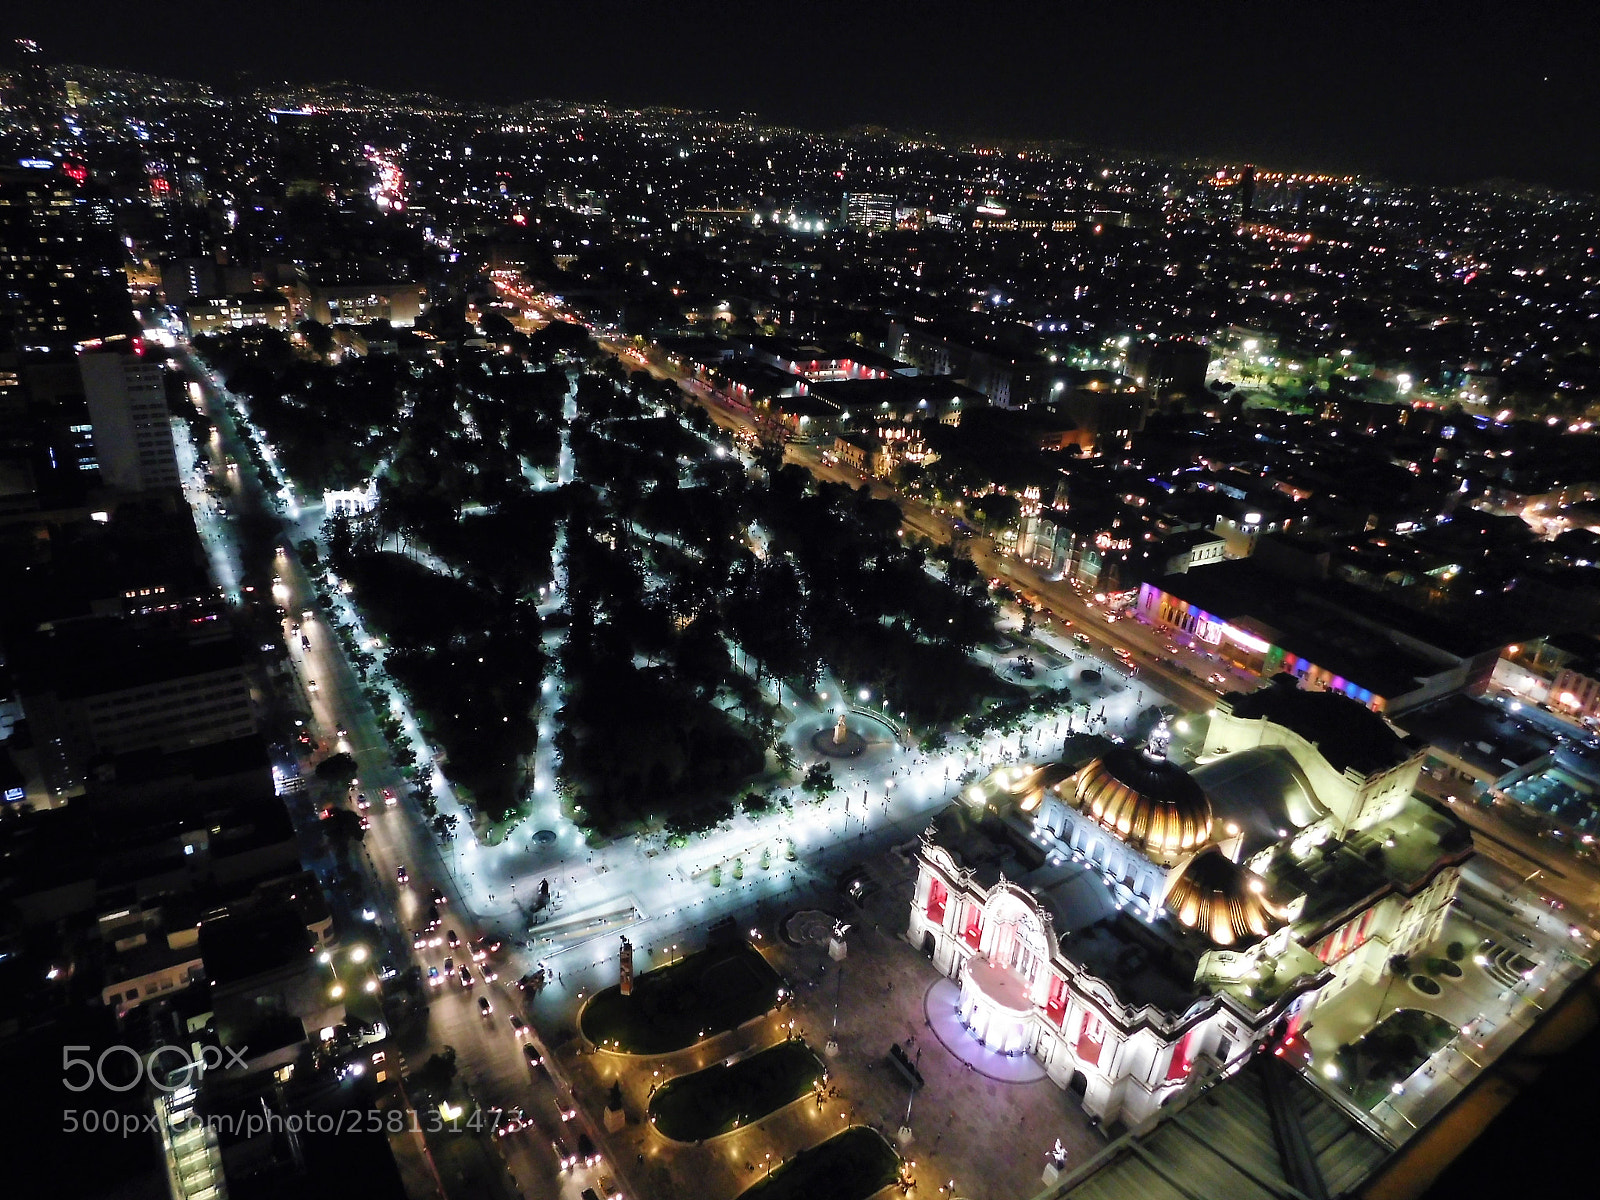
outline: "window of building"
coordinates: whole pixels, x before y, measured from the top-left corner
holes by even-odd
[[[1052,976],[1046,1006],[1046,1013],[1049,1020],[1059,1028],[1062,1024],[1068,1001],[1068,988],[1065,980],[1058,976]]]
[[[974,949],[979,949],[982,935],[982,912],[980,906],[973,904],[969,904],[967,910],[967,921],[963,936],[968,945]]]
[[[1106,1034],[1105,1023],[1093,1012],[1085,1012],[1075,1048],[1075,1053],[1078,1059],[1090,1065],[1098,1065],[1103,1048]]]
[[[1166,1077],[1168,1082],[1186,1079],[1192,1066],[1194,1053],[1193,1048],[1196,1042],[1198,1029],[1190,1029],[1173,1049]]]
[[[947,888],[935,877],[930,884],[926,913],[929,921],[938,924],[942,924],[944,919],[948,897]]]

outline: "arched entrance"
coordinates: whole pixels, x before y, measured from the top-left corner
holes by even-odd
[[[936,947],[936,940],[934,934],[930,931],[925,931],[922,942],[922,951],[925,957],[931,960],[934,956]]]
[[[1077,1070],[1073,1074],[1068,1086],[1069,1092],[1074,1095],[1081,1101],[1086,1097],[1088,1080],[1084,1072]]]

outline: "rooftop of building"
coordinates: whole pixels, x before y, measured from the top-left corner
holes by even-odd
[[[1389,701],[1415,691],[1422,681],[1438,673],[1446,665],[1402,644],[1398,637],[1377,623],[1387,618],[1376,613],[1377,597],[1367,592],[1352,598],[1366,619],[1358,621],[1338,604],[1328,602],[1337,581],[1316,580],[1320,602],[1307,597],[1308,589],[1296,587],[1292,581],[1262,571],[1247,559],[1208,565],[1158,579],[1151,585],[1229,624],[1254,624],[1271,643]]]
[[[34,542],[35,560],[15,570],[9,604],[12,622],[57,622],[126,609],[167,605],[193,605],[216,596],[188,505],[142,500],[124,501],[107,510],[107,522],[86,520],[50,524],[46,537]]]
[[[718,375],[730,381],[754,390],[775,393],[791,391],[798,388],[803,382],[801,377],[763,362],[741,359],[717,363],[716,370]]]
[[[1293,731],[1313,744],[1336,771],[1354,770],[1362,775],[1372,775],[1402,764],[1419,751],[1420,743],[1399,733],[1385,718],[1341,693],[1302,689],[1293,675],[1280,675],[1250,693],[1234,693],[1220,698],[1218,707],[1241,719],[1265,719]]]
[[[1397,810],[1379,823],[1341,840],[1331,839],[1298,855],[1286,844],[1272,855],[1260,872],[1274,895],[1305,895],[1305,904],[1293,922],[1297,937],[1308,945],[1348,914],[1388,890],[1414,895],[1443,866],[1464,860],[1473,852],[1470,830],[1445,810],[1427,799],[1413,796],[1401,802]]]
[[[107,780],[120,786],[135,787],[156,782],[187,779],[201,782],[224,779],[252,772],[266,772],[271,766],[265,741],[258,733],[202,746],[166,752],[155,747],[116,755],[107,760]]]
[[[1205,529],[1192,529],[1172,533],[1160,540],[1160,549],[1169,556],[1191,550],[1197,547],[1215,544],[1223,541],[1220,535]]]
[[[27,897],[90,880],[92,892],[111,897],[126,887],[130,901],[143,894],[145,881],[163,879],[197,861],[182,854],[182,835],[205,831],[210,856],[221,859],[269,846],[281,846],[292,859],[296,852],[293,825],[281,801],[272,795],[270,784],[251,793],[230,787],[194,792],[159,782],[131,797],[101,795],[92,783],[86,795],[65,806],[17,814],[14,819],[0,823],[0,899]],[[209,895],[214,885],[198,876],[186,885]],[[244,739],[259,753],[259,739]]]
[[[1531,721],[1521,719],[1502,706],[1486,699],[1457,695],[1405,714],[1396,720],[1412,737],[1461,759],[1496,778],[1547,755],[1557,746],[1557,738]]]
[[[1291,833],[1315,822],[1325,813],[1312,787],[1290,753],[1281,747],[1261,747],[1235,752],[1195,767],[1190,774],[1209,796],[1215,817],[1214,834],[1218,839],[1240,838],[1242,858],[1247,859],[1283,838],[1285,831]]]
[[[26,694],[48,690],[64,698],[85,698],[205,674],[240,669],[243,661],[239,645],[229,637],[195,641],[186,628],[136,624],[119,618],[107,617],[46,626],[17,639],[11,650],[22,693]]]
[[[300,912],[295,907],[270,906],[201,923],[200,946],[208,978],[218,987],[241,984],[260,976],[286,969],[296,970],[307,966],[314,947]]]
[[[927,375],[909,376],[896,374],[884,379],[821,380],[809,384],[812,395],[832,401],[849,413],[867,416],[886,407],[892,410],[917,409],[924,406],[929,410],[955,406],[981,406],[984,402],[984,394],[944,376]]]

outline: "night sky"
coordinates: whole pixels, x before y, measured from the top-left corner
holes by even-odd
[[[1497,3],[1345,0],[1056,3],[977,0],[964,5],[873,0],[839,3],[488,2],[385,0],[110,4],[92,0],[22,0],[7,6],[4,34],[35,37],[53,61],[86,62],[225,84],[247,69],[253,81],[346,79],[386,88],[497,101],[549,97],[753,111],[771,120],[826,130],[867,123],[957,135],[1073,138],[1111,149],[1228,157],[1274,167],[1357,171],[1422,182],[1468,182],[1498,176],[1600,190],[1600,4],[1505,0]]]

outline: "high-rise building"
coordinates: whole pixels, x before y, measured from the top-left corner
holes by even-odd
[[[0,340],[9,340],[20,346],[60,344],[71,340],[74,334],[83,335],[85,293],[78,276],[84,242],[76,209],[79,198],[71,181],[50,163],[37,159],[37,164],[0,170]]]
[[[848,228],[858,231],[892,230],[895,223],[895,201],[893,196],[885,194],[855,193],[845,193],[842,207],[842,219]]]
[[[47,159],[27,159],[17,167],[0,168],[0,347],[61,347],[129,330],[131,308],[112,227],[92,221],[91,203],[78,180]]]
[[[53,143],[60,131],[64,97],[61,89],[45,64],[43,52],[37,43],[27,39],[17,39],[15,43],[16,61],[11,92],[11,107],[21,118],[25,128],[30,126],[41,150]]]
[[[288,194],[313,194],[336,182],[338,174],[334,141],[335,136],[328,114],[309,109],[281,109],[271,111],[269,118],[273,126],[278,180]]]
[[[98,350],[82,355],[79,361],[102,481],[112,487],[128,491],[142,491],[179,486],[179,476],[161,367],[143,357],[142,343],[134,342],[118,348]]]

